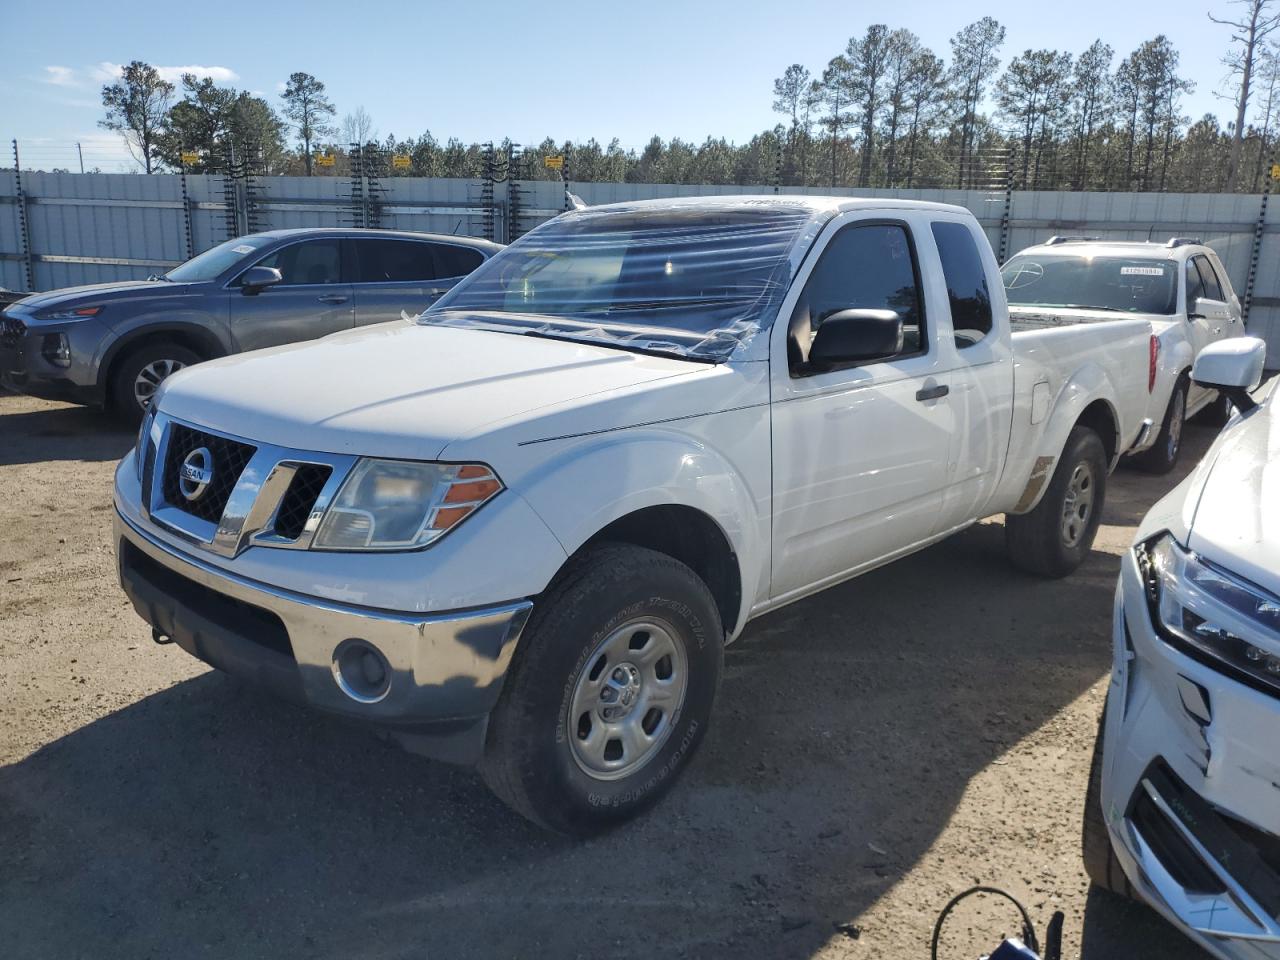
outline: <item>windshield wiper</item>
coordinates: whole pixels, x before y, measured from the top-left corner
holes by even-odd
[[[674,347],[658,347],[651,342],[605,339],[553,333],[542,330],[529,329],[519,330],[499,330],[488,328],[494,332],[505,332],[538,338],[617,349],[634,353],[672,358],[697,362],[718,363],[717,358],[692,355],[686,353]]]
[[[166,275],[162,275],[152,274],[145,279],[149,282],[174,282]]]

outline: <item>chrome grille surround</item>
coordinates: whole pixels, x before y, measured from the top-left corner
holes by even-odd
[[[358,457],[348,455],[310,452],[254,441],[183,421],[158,411],[151,425],[143,472],[142,505],[150,520],[203,549],[232,558],[251,545],[287,549],[309,549],[322,516]],[[173,493],[165,471],[170,467],[169,445],[172,439],[188,430],[253,450],[237,478],[216,521],[193,514],[188,505],[176,504],[166,497],[166,490]],[[287,496],[299,472],[314,477],[318,472],[313,468],[327,468],[328,473],[302,523],[298,524],[297,513],[302,507]],[[283,504],[287,514],[283,534],[276,525]]]

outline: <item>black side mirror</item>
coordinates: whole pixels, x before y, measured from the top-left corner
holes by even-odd
[[[282,281],[282,275],[277,268],[261,266],[253,266],[242,274],[240,280],[241,291],[243,295],[248,296],[256,295],[265,289]]]
[[[841,363],[870,361],[895,356],[902,351],[904,340],[903,321],[896,311],[885,309],[845,309],[829,314],[821,320],[809,350],[809,363],[820,367]]]

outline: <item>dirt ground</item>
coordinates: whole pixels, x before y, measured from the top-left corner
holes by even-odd
[[[1204,955],[1146,909],[1088,889],[1077,852],[1084,782],[1110,663],[1109,619],[1119,556],[1146,508],[1190,469],[1213,435],[1192,426],[1181,470],[1158,480],[1122,468],[1113,478],[1098,547],[1075,577],[1048,583],[1014,573],[1005,560],[1001,524],[985,523],[939,546],[761,619],[728,651],[726,675],[709,738],[676,790],[652,814],[614,834],[582,844],[546,836],[503,808],[470,772],[409,756],[349,726],[270,699],[210,670],[174,647],[157,647],[117,587],[110,538],[112,469],[133,439],[93,411],[0,394],[0,956],[25,957],[708,957],[925,958],[934,915],[951,895],[978,881],[1002,886],[1026,902],[1041,930],[1055,907],[1066,911],[1066,957],[1195,959]],[[1011,911],[992,902],[960,909],[948,930],[946,958],[976,958],[1016,928]]]

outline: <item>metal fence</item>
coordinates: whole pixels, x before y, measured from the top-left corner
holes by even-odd
[[[564,185],[555,181],[435,179],[365,175],[319,178],[203,175],[69,174],[9,170],[0,171],[0,287],[23,291],[138,278],[163,271],[221,241],[248,232],[283,227],[364,226],[485,237],[506,243],[564,209]],[[1199,236],[1219,253],[1246,308],[1248,329],[1269,342],[1269,367],[1280,367],[1280,206],[1265,195],[1057,192],[994,190],[913,190],[780,188],[782,194],[896,197],[946,202],[966,207],[978,217],[1000,259],[1053,234],[1088,234],[1110,239],[1165,239],[1172,236]],[[775,193],[772,187],[614,183],[572,183],[572,190],[589,205],[658,197]]]

